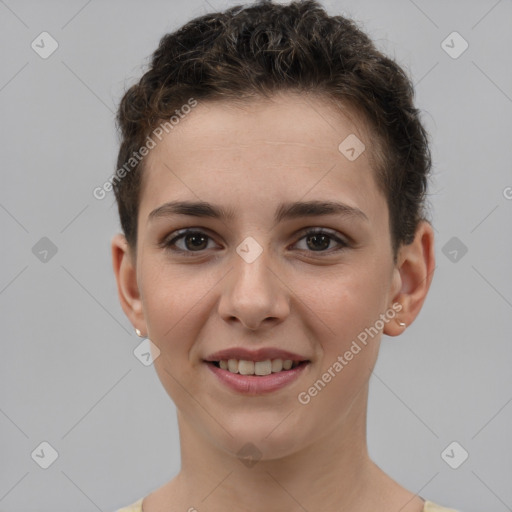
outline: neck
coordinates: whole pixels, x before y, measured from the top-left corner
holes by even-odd
[[[369,459],[366,441],[366,389],[361,400],[355,400],[347,415],[338,424],[322,426],[322,434],[314,439],[310,444],[278,458],[264,456],[252,465],[245,464],[237,457],[236,452],[223,449],[213,443],[179,412],[178,417],[180,432],[182,468],[178,476],[173,480],[175,492],[187,510],[206,508],[211,512],[224,511],[235,506],[238,511],[263,512],[318,510],[336,510],[342,512],[360,512],[379,508],[383,498],[389,494],[391,480]],[[258,446],[265,448],[265,439]]]

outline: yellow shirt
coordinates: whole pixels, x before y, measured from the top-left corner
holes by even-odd
[[[423,512],[460,512],[450,508],[446,508],[436,504],[433,502],[426,500],[424,507]],[[142,498],[134,503],[124,508],[119,509],[114,512],[142,512],[142,502],[144,498]]]

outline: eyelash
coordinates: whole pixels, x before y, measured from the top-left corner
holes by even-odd
[[[188,228],[177,232],[178,235],[170,239],[166,238],[158,245],[161,247],[169,251],[180,253],[188,257],[203,253],[206,249],[195,251],[179,249],[176,249],[172,247],[178,240],[183,239],[188,235],[205,235],[209,240],[213,239],[208,234],[198,229],[192,228]],[[342,247],[332,250],[322,250],[318,251],[308,250],[300,250],[303,251],[318,254],[322,257],[337,252],[341,251],[348,247],[348,243],[332,233],[321,228],[315,228],[304,232],[297,242],[311,236],[320,235],[326,236],[337,243]]]

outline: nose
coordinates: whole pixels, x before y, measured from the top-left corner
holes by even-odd
[[[245,328],[254,331],[274,326],[282,322],[290,314],[289,296],[288,289],[277,271],[271,268],[267,250],[263,252],[255,261],[249,263],[236,254],[234,258],[234,268],[228,275],[218,307],[219,315],[227,322],[233,324],[238,323]]]

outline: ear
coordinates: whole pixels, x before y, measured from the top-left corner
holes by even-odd
[[[123,310],[135,329],[138,328],[143,334],[146,330],[141,297],[137,281],[135,258],[127,243],[125,236],[121,234],[116,234],[111,242],[112,258],[113,269],[116,277],[119,300]]]
[[[402,333],[406,327],[410,326],[420,312],[430,287],[435,267],[434,234],[432,227],[427,221],[421,221],[417,228],[414,240],[411,244],[402,246],[399,250],[397,261],[394,271],[390,305],[398,302],[402,305],[402,309],[396,313],[395,319],[387,323],[383,331],[385,335],[396,336]],[[400,326],[397,321],[406,323],[406,326]]]

